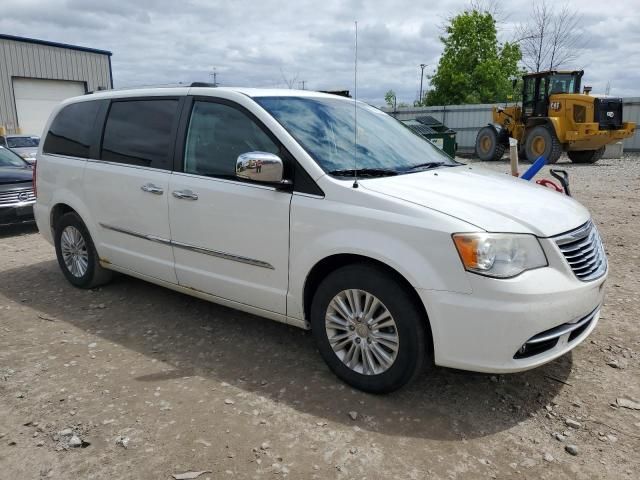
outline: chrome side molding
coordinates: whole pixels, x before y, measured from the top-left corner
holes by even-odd
[[[121,233],[132,236],[163,244],[170,245],[172,241],[157,236],[145,234],[131,230],[121,228],[103,223],[98,224],[103,228]]]
[[[208,249],[180,242],[171,241],[171,244],[175,247],[208,255],[233,261],[274,270],[275,268],[269,263],[259,260],[223,252]]]
[[[172,246],[178,248],[228,260],[268,269],[275,270],[273,266],[267,262],[233,254],[209,249],[167,239],[152,235],[144,234],[131,230],[126,229],[103,223],[98,223],[102,228],[154,242]]]

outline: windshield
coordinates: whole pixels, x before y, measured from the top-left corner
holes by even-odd
[[[574,93],[575,81],[575,76],[570,74],[555,74],[550,77],[550,83],[549,94]]]
[[[26,164],[19,156],[12,152],[1,146],[0,147],[0,167],[20,167],[25,168]]]
[[[303,97],[263,97],[254,99],[273,116],[305,149],[326,172],[347,171],[355,168],[359,171],[364,171],[369,169],[403,173],[422,166],[432,165],[459,165],[457,163],[428,141],[414,133],[407,127],[382,111],[359,102],[357,104],[357,166],[354,166],[354,102],[342,99]]]
[[[7,146],[10,148],[37,147],[38,147],[39,141],[39,137],[26,136],[22,137],[7,137]]]

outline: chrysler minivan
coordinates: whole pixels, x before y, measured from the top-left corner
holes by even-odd
[[[596,328],[608,265],[599,234],[587,210],[572,198],[522,180],[459,163],[382,111],[351,99],[307,91],[190,87],[101,92],[66,100],[51,115],[38,151],[35,214],[39,230],[54,245],[62,274],[76,287],[91,288],[106,283],[115,271],[230,307],[312,331],[321,355],[335,375],[354,387],[371,392],[389,392],[409,382],[428,364],[484,372],[517,372],[542,365],[572,350]]]

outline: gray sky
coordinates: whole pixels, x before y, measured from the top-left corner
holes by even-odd
[[[399,101],[411,102],[418,97],[420,63],[429,64],[424,73],[432,73],[443,47],[438,39],[447,18],[469,4],[468,0],[412,1],[361,0],[352,2],[332,0],[261,1],[169,0],[3,0],[0,18],[0,32],[109,50],[113,52],[114,86],[122,87],[211,80],[210,73],[215,65],[220,85],[231,86],[284,87],[288,79],[297,88],[304,79],[307,89],[353,89],[354,20],[358,20],[359,36],[358,90],[360,99],[383,105],[384,92],[395,89]],[[611,81],[611,95],[640,97],[640,10],[638,0],[572,0],[570,4],[581,10],[586,43],[573,67],[586,69],[584,83],[594,86],[594,92],[604,92],[607,82]],[[516,25],[527,20],[530,10],[530,0],[499,1],[502,20],[499,35],[501,40],[514,39]]]

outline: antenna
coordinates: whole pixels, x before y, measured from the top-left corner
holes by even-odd
[[[354,74],[354,179],[353,188],[358,188],[357,167],[357,78],[358,44],[357,40],[358,36],[357,21],[355,21],[355,51]]]

